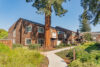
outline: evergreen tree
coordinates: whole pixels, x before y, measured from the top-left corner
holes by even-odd
[[[87,13],[87,11],[85,9],[84,11],[80,18],[80,31],[83,32],[90,32],[91,30],[90,24],[88,19],[86,18],[88,18]]]
[[[50,34],[51,20],[51,14],[54,9],[56,15],[59,16],[63,16],[67,11],[67,10],[63,8],[62,4],[68,0],[26,0],[26,2],[33,2],[32,6],[36,8],[37,9],[37,13],[42,14],[40,13],[45,14],[45,47],[48,48],[51,44],[51,42],[50,37],[51,39]]]

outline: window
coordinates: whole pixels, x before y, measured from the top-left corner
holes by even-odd
[[[25,42],[26,45],[30,45],[31,43],[31,39],[29,38],[27,38]]]
[[[38,32],[40,33],[44,33],[44,28],[42,27],[38,27]]]
[[[40,39],[42,38],[38,39],[38,44],[39,44],[43,45],[44,43],[44,39]]]
[[[32,26],[26,26],[26,32],[32,32]]]
[[[64,34],[64,32],[62,31],[58,31],[58,34]]]

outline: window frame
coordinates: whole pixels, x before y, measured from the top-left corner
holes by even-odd
[[[39,44],[42,44],[40,43],[39,42],[39,40],[42,40],[44,45],[44,39],[42,38],[38,38],[38,45]]]
[[[27,32],[32,32],[32,28],[32,26],[27,26],[26,25],[25,31]],[[31,29],[31,30],[28,31],[28,28],[30,27]]]
[[[43,33],[44,33],[44,31],[44,27],[38,27],[38,32],[39,33]],[[39,30],[42,29],[43,29],[43,31],[42,32],[40,31]]]
[[[26,42],[28,41],[26,40],[30,39],[31,40],[31,44],[32,44],[32,39],[30,38],[25,38],[25,45],[31,45]]]

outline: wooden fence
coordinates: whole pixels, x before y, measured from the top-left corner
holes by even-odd
[[[2,43],[10,47],[11,49],[12,47],[12,43],[13,45],[12,40],[4,39],[5,40],[0,40],[0,43]]]

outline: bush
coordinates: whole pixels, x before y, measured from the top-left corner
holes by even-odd
[[[78,60],[73,61],[70,65],[69,63],[69,67],[82,67],[82,63]]]
[[[67,46],[67,44],[63,43],[59,44],[61,45],[56,45],[55,48],[61,48]]]
[[[13,44],[13,48],[21,47],[22,49],[23,45],[21,44]]]
[[[73,61],[70,65],[69,63],[69,67],[100,67],[98,66],[93,62],[87,62],[83,63],[79,61],[81,60],[77,60]]]
[[[0,44],[0,52],[9,52],[10,50],[11,49],[7,46],[1,43]]]
[[[6,30],[2,29],[0,29],[0,39],[4,39],[8,37],[8,32]]]
[[[80,61],[84,62],[89,60],[90,58],[89,53],[85,51],[84,50],[79,48],[75,48],[76,59],[80,59]],[[73,50],[69,50],[67,54],[66,53],[66,57],[70,57],[68,58],[73,59]]]
[[[31,51],[27,49],[19,48],[17,48],[8,53],[0,53],[0,67],[35,67],[39,66],[42,61],[44,57],[44,56],[39,53],[40,52],[35,51]]]
[[[84,36],[85,40],[90,41],[92,41],[92,35],[89,33],[85,33]]]
[[[32,44],[28,46],[30,50],[31,49],[37,49],[41,47],[40,44]]]

